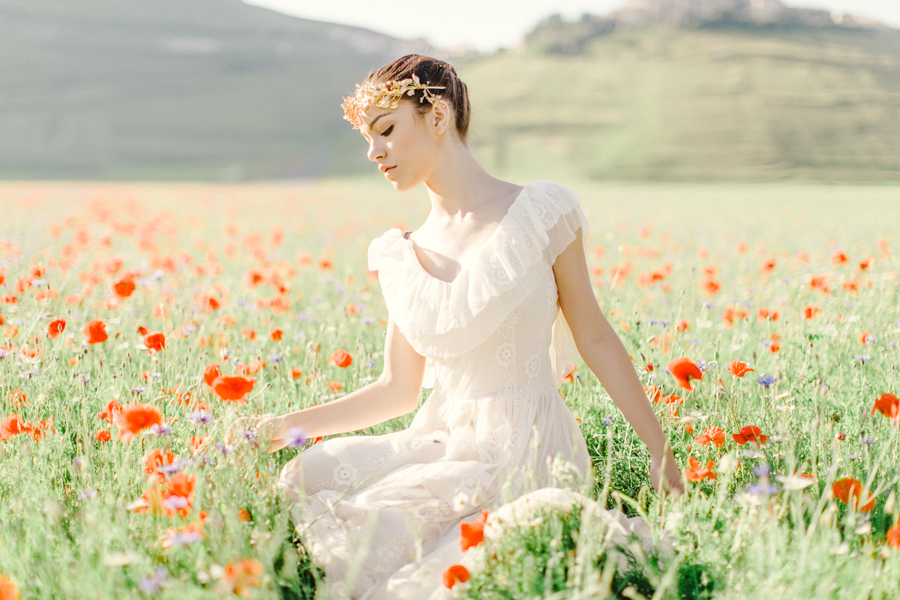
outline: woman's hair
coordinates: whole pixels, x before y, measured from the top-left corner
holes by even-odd
[[[439,86],[444,88],[433,92],[439,95],[454,109],[456,130],[461,140],[465,142],[471,118],[471,108],[466,85],[459,77],[454,67],[445,61],[417,54],[411,54],[402,57],[382,67],[368,75],[362,85],[378,86],[395,81],[402,81],[416,76],[421,83],[431,86]],[[431,107],[430,102],[422,101],[424,91],[417,89],[412,97],[404,95],[402,99],[412,101],[423,114]]]

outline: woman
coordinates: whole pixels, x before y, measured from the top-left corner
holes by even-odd
[[[288,446],[293,428],[302,428],[310,438],[360,430],[416,410],[422,385],[434,388],[407,430],[376,436],[337,437],[312,446],[286,464],[278,482],[291,500],[296,526],[315,561],[324,568],[333,593],[359,598],[427,597],[440,587],[441,572],[459,560],[459,524],[536,488],[582,486],[592,474],[584,438],[555,387],[572,366],[565,359],[566,342],[573,335],[578,351],[651,452],[650,474],[654,487],[682,491],[681,477],[670,448],[623,345],[599,309],[587,271],[585,256],[586,216],[573,192],[550,182],[534,182],[523,187],[493,178],[477,163],[466,144],[471,112],[466,87],[449,63],[412,54],[374,71],[344,104],[345,114],[368,142],[368,156],[399,192],[426,183],[432,211],[416,232],[389,231],[373,241],[368,252],[369,268],[378,271],[389,314],[383,372],[379,380],[329,403],[283,415],[239,422],[262,429],[272,452]]]

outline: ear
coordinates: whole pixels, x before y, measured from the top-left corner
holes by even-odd
[[[437,135],[444,135],[452,125],[453,117],[453,113],[446,101],[440,100],[433,105],[432,113],[426,117],[426,122],[427,126],[433,128]]]

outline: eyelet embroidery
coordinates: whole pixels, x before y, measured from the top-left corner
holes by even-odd
[[[334,479],[336,483],[348,485],[356,479],[356,469],[350,463],[341,463],[334,471]]]
[[[528,377],[531,378],[535,377],[538,373],[540,368],[541,361],[537,355],[532,355],[528,360],[525,365],[525,372]]]
[[[506,342],[497,348],[496,357],[499,364],[503,366],[508,366],[515,360],[515,346],[509,342]]]

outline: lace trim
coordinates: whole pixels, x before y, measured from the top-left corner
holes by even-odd
[[[445,282],[427,273],[419,262],[411,242],[405,239],[400,229],[392,229],[373,241],[368,250],[369,270],[377,270],[390,316],[417,351],[423,355],[444,358],[461,355],[482,343],[543,279],[558,255],[574,240],[578,229],[582,229],[582,239],[587,252],[587,234],[590,230],[586,214],[574,192],[551,182],[534,182],[525,186],[492,236],[452,282]]]

